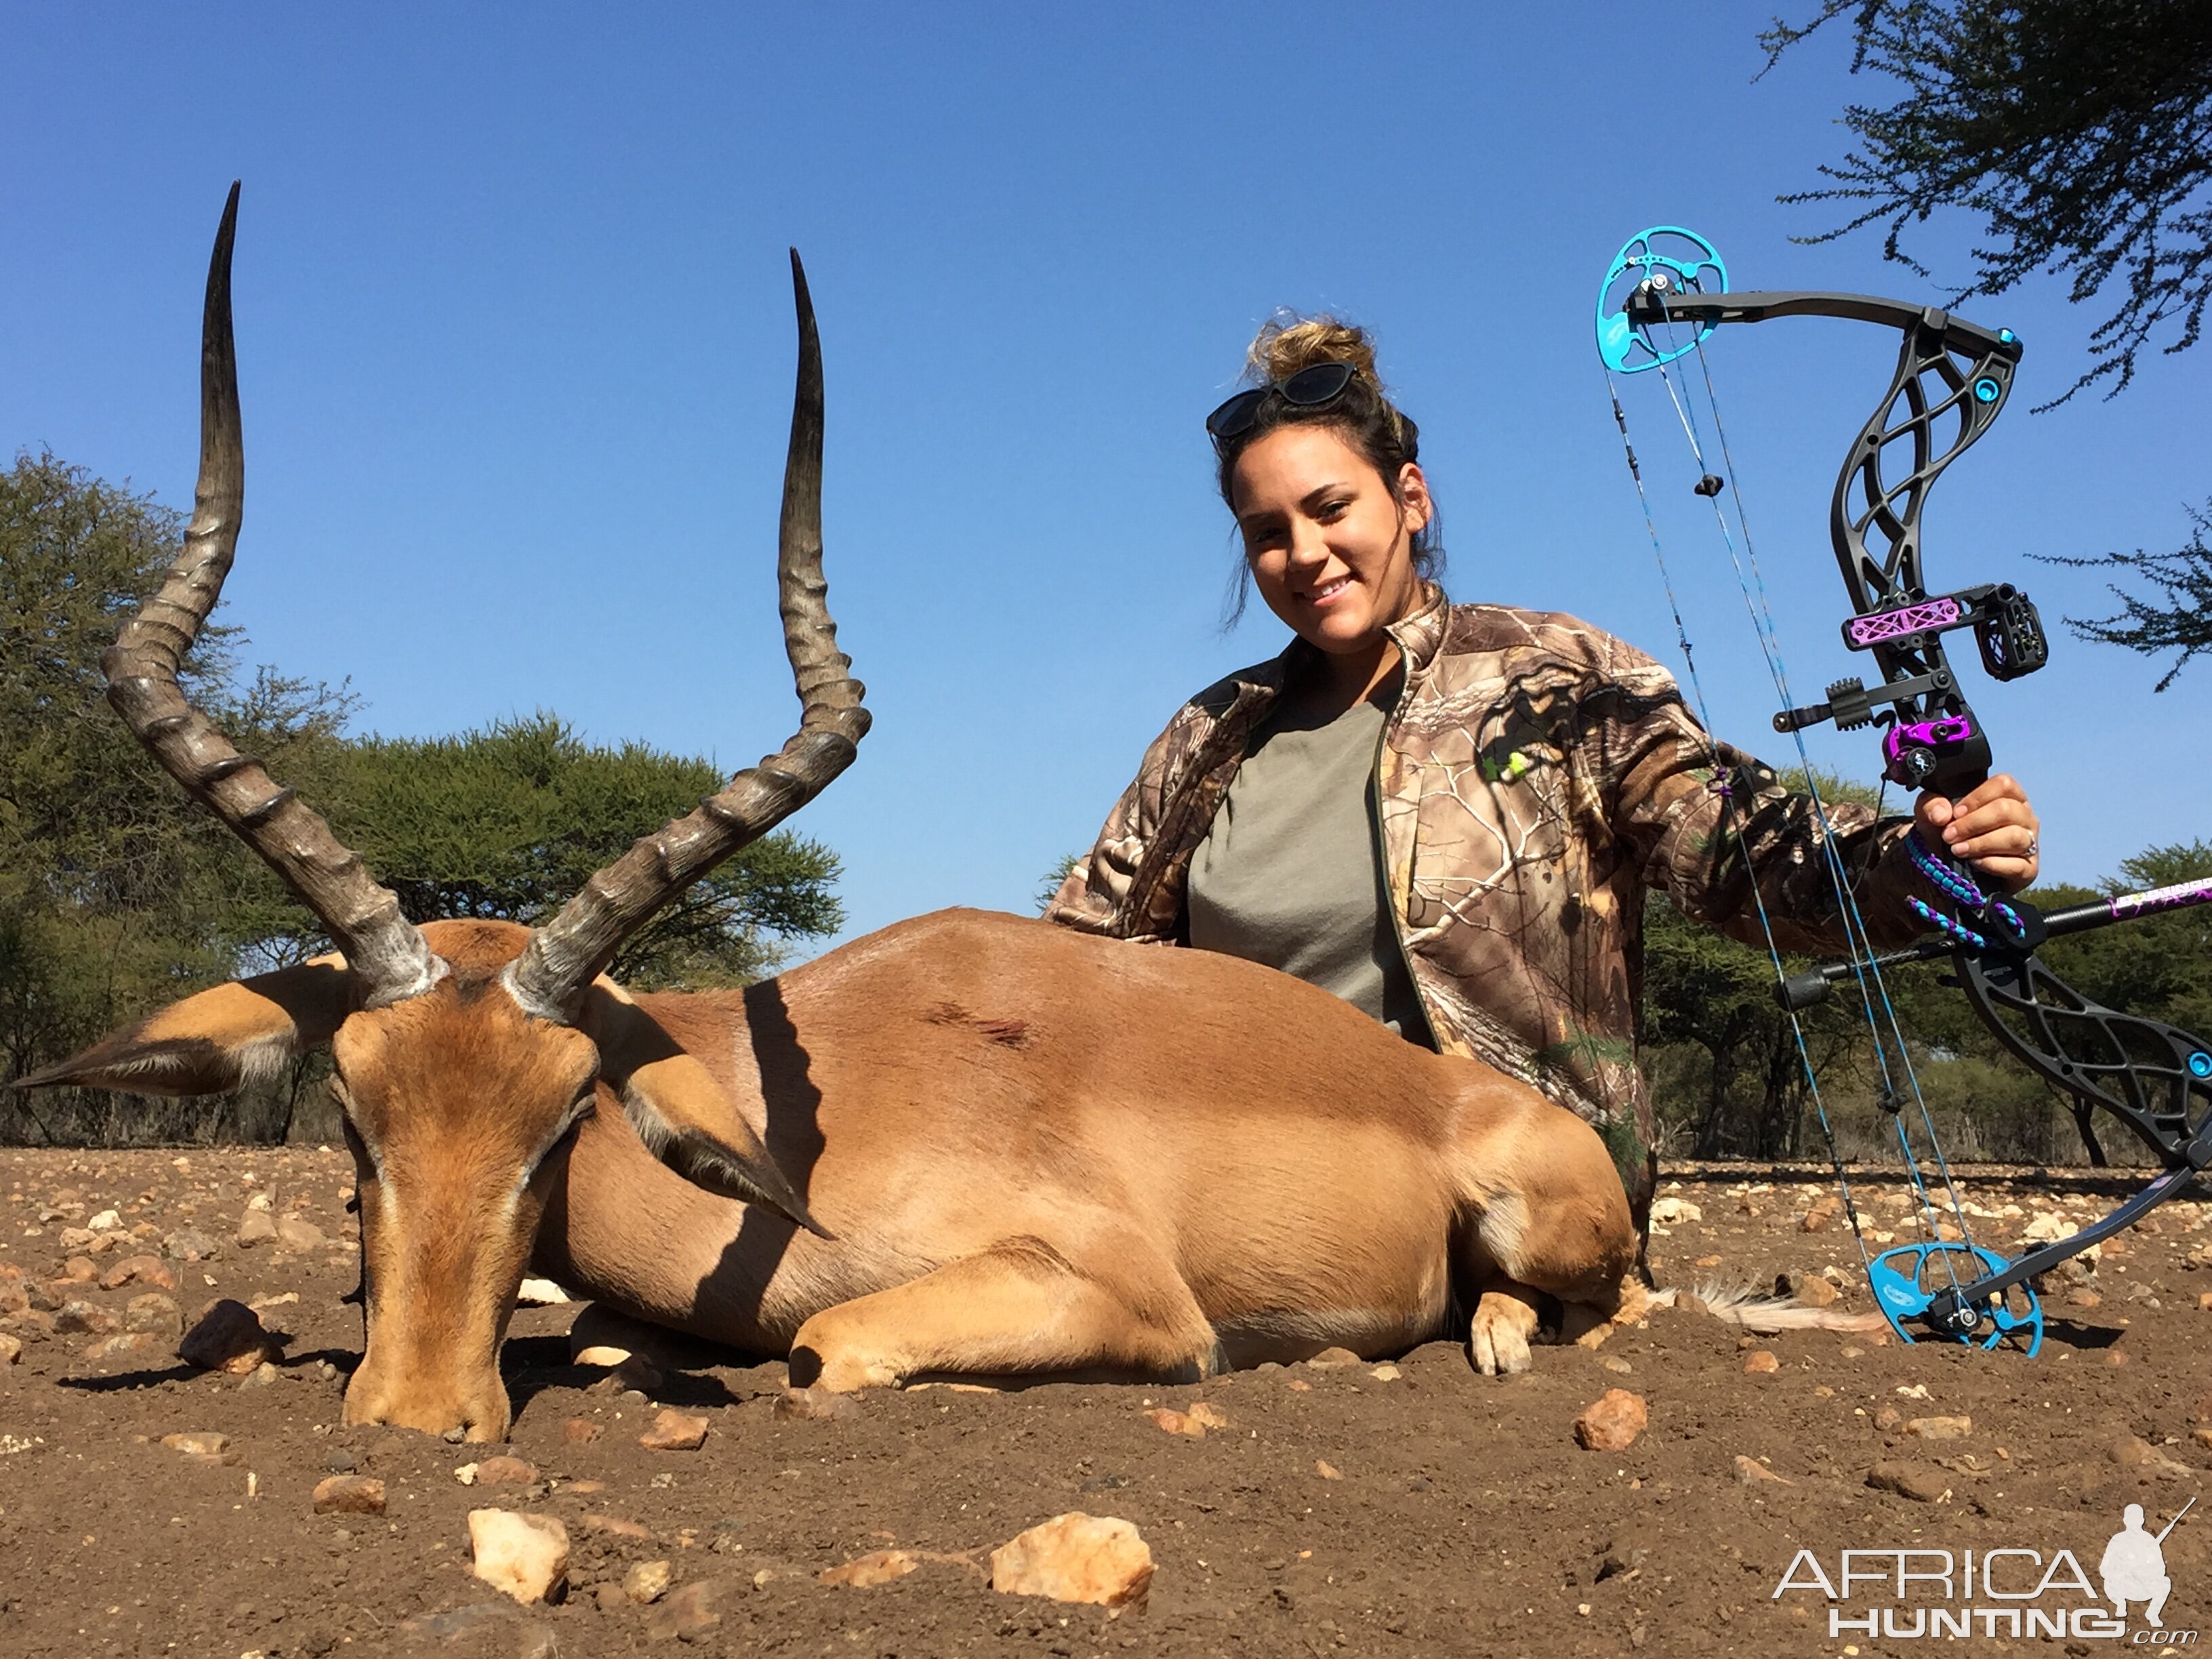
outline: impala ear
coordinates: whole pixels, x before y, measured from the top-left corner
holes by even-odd
[[[602,975],[588,990],[578,1024],[599,1048],[601,1079],[616,1091],[634,1127],[650,1151],[672,1170],[706,1190],[766,1208],[824,1238],[834,1237],[812,1217],[761,1141],[708,1070],[612,981]]]
[[[176,1097],[222,1093],[272,1076],[299,1054],[327,1040],[355,1006],[357,984],[341,957],[333,953],[283,970],[221,985],[172,1004],[137,1024],[106,1037],[71,1058],[16,1080],[15,1088],[70,1085]]]

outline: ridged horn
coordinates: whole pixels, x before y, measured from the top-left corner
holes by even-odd
[[[799,253],[790,252],[799,335],[799,363],[780,525],[778,574],[785,642],[803,711],[799,729],[778,752],[744,771],[689,815],[636,842],[620,859],[595,872],[551,921],[538,928],[504,975],[509,990],[526,1011],[547,1019],[572,1022],[588,986],[611,963],[622,944],[661,908],[728,857],[810,801],[850,763],[871,721],[848,658],[838,651],[823,580],[820,512],[823,422],[823,375],[815,316]]]
[[[181,550],[159,590],[131,616],[100,659],[111,703],[152,756],[198,800],[223,820],[319,919],[361,981],[365,1006],[381,1006],[427,991],[447,971],[390,890],[377,884],[320,817],[272,781],[258,760],[240,754],[218,727],[189,703],[179,684],[179,665],[216,603],[233,562],[242,514],[243,454],[230,301],[230,268],[240,186],[233,183],[211,255],[204,313],[201,453],[194,510]]]

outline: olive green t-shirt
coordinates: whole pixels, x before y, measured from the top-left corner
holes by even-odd
[[[1261,724],[1191,863],[1187,896],[1190,945],[1259,962],[1327,989],[1414,1042],[1433,1046],[1389,915],[1370,786],[1383,731],[1384,710],[1366,699],[1328,721],[1279,710]]]

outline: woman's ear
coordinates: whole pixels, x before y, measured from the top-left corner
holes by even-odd
[[[1408,462],[1403,465],[1398,475],[1396,492],[1401,507],[1402,519],[1409,535],[1418,535],[1428,524],[1434,514],[1434,506],[1428,491],[1424,474],[1417,463]]]

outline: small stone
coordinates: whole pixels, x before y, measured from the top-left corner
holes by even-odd
[[[1077,1510],[1064,1514],[1023,1533],[991,1553],[992,1587],[1000,1593],[1048,1596],[1054,1600],[1118,1607],[1138,1601],[1146,1594],[1155,1570],[1152,1554],[1135,1526],[1118,1517],[1094,1517]]]
[[[176,1273],[158,1256],[137,1254],[118,1261],[101,1279],[101,1288],[112,1291],[134,1283],[144,1285],[153,1289],[173,1292],[179,1288]]]
[[[185,1431],[163,1436],[161,1443],[167,1448],[191,1458],[205,1461],[219,1461],[230,1443],[226,1436],[210,1431]]]
[[[164,1243],[164,1248],[170,1259],[189,1262],[194,1262],[213,1259],[216,1252],[216,1243],[204,1233],[190,1229],[181,1229],[169,1233]]]
[[[1902,1413],[1895,1406],[1885,1404],[1875,1409],[1872,1420],[1876,1428],[1884,1432],[1894,1432],[1900,1428],[1904,1420]]]
[[[242,1378],[239,1387],[258,1389],[269,1387],[282,1380],[283,1374],[276,1365],[264,1361]]]
[[[551,1280],[538,1277],[524,1277],[518,1288],[517,1300],[522,1305],[557,1305],[568,1303],[571,1299],[562,1287]]]
[[[648,1542],[653,1537],[651,1531],[641,1524],[625,1518],[596,1513],[584,1513],[579,1522],[587,1532]],[[597,1483],[571,1482],[568,1489],[573,1492],[588,1484]]]
[[[2207,1449],[2212,1449],[2212,1425],[2199,1425],[2191,1430],[2191,1438],[2198,1447]],[[3,1345],[9,1339],[0,1339],[0,1345]]]
[[[1942,1471],[1925,1464],[1895,1461],[1876,1462],[1868,1474],[1866,1484],[1873,1489],[1890,1492],[1916,1502],[1934,1504],[1948,1500],[1952,1492]]]
[[[1616,1387],[1609,1389],[1577,1417],[1573,1426],[1576,1441],[1587,1450],[1623,1450],[1632,1444],[1648,1425],[1648,1409],[1643,1396]]]
[[[817,1387],[787,1388],[775,1400],[771,1414],[779,1419],[794,1420],[823,1420],[854,1416],[860,1411],[860,1402],[849,1395],[834,1392]]]
[[[311,1501],[315,1514],[382,1514],[387,1503],[385,1483],[379,1478],[339,1474],[327,1477],[314,1486]]]
[[[1398,1380],[1402,1375],[1401,1368],[1395,1364],[1384,1363],[1370,1368],[1370,1374],[1375,1380],[1386,1382]]]
[[[2124,1350],[2114,1348],[2106,1351],[2104,1363],[2109,1368],[2123,1368],[2131,1364],[2130,1356]]]
[[[240,1249],[249,1249],[276,1241],[278,1236],[276,1224],[266,1211],[249,1208],[242,1215],[233,1240]]]
[[[1631,1374],[1633,1369],[1631,1362],[1618,1356],[1606,1356],[1600,1360],[1601,1367],[1610,1372],[1624,1375]]]
[[[723,1622],[724,1609],[734,1607],[745,1592],[731,1581],[710,1579],[690,1583],[663,1597],[646,1615],[644,1631],[648,1640],[661,1641],[675,1638],[695,1643]]]
[[[112,1207],[102,1211],[94,1216],[88,1224],[89,1230],[96,1233],[115,1231],[122,1226],[119,1212]]]
[[[2212,1291],[2199,1293],[2197,1302],[2197,1306],[2199,1311],[2212,1312]]]
[[[2108,1447],[2108,1455],[2116,1463],[2163,1478],[2187,1478],[2196,1472],[2170,1457],[2137,1436],[2123,1434],[2111,1442]]]
[[[622,1610],[630,1605],[620,1583],[610,1582],[599,1584],[592,1593],[592,1597],[600,1612],[612,1613]]]
[[[707,1417],[665,1408],[656,1413],[652,1427],[639,1437],[638,1443],[647,1450],[672,1451],[696,1449],[704,1441],[710,1422]]]
[[[1966,1437],[1972,1431],[1972,1419],[1967,1416],[1930,1416],[1909,1419],[1903,1425],[1905,1435],[1929,1440],[1950,1440]]]
[[[562,1424],[562,1436],[565,1443],[572,1445],[588,1444],[600,1437],[604,1431],[604,1425],[595,1420],[581,1418],[570,1418]]]
[[[343,1446],[333,1446],[326,1451],[322,1460],[322,1467],[326,1473],[344,1474],[357,1472],[358,1458],[353,1451]]]
[[[1316,1460],[1315,1467],[1316,1473],[1323,1479],[1328,1480],[1339,1480],[1342,1479],[1340,1472],[1326,1460]]]
[[[627,1571],[622,1582],[622,1591],[631,1602],[648,1606],[658,1601],[668,1589],[672,1581],[672,1569],[670,1562],[664,1559],[634,1564]]]
[[[23,1346],[21,1339],[12,1334],[0,1334],[0,1366],[12,1365],[19,1362]]]
[[[1316,1369],[1328,1369],[1357,1365],[1364,1363],[1360,1356],[1344,1347],[1331,1346],[1316,1354],[1304,1363]]]
[[[1741,1484],[1750,1486],[1767,1484],[1795,1485],[1791,1481],[1776,1474],[1756,1459],[1742,1455],[1736,1455],[1732,1460],[1735,1479]]]
[[[1819,1273],[1790,1273],[1778,1276],[1776,1285],[1777,1293],[1788,1297],[1802,1306],[1827,1307],[1840,1300],[1841,1292],[1837,1285]]]
[[[137,1358],[158,1353],[163,1346],[162,1338],[153,1333],[134,1332],[103,1337],[87,1346],[80,1357],[91,1361],[108,1361],[124,1358]]]
[[[178,1356],[197,1367],[245,1375],[281,1352],[251,1309],[230,1298],[222,1298],[210,1304],[178,1345]]]
[[[70,1300],[57,1311],[54,1328],[58,1334],[84,1334],[104,1335],[115,1332],[118,1322],[104,1310],[83,1300]]]
[[[1310,1393],[1313,1386],[1305,1380],[1295,1377],[1285,1378],[1285,1385],[1289,1390],[1303,1393]]]
[[[125,1325],[127,1330],[169,1336],[176,1336],[181,1329],[181,1317],[176,1303],[168,1296],[158,1291],[150,1291],[130,1299],[125,1307]]]
[[[556,1517],[494,1509],[478,1509],[469,1511],[468,1521],[474,1574],[518,1601],[527,1603],[556,1598],[564,1587],[570,1548],[565,1527]]]
[[[327,1242],[325,1236],[317,1226],[298,1215],[288,1213],[279,1218],[276,1224],[276,1237],[281,1246],[289,1250],[304,1251],[322,1248]]]
[[[1204,1437],[1206,1426],[1183,1412],[1169,1408],[1154,1408],[1143,1413],[1146,1418],[1164,1431],[1171,1435],[1196,1438]]]
[[[75,1284],[82,1284],[94,1281],[98,1276],[98,1270],[89,1255],[79,1255],[70,1256],[65,1263],[60,1278],[64,1281]]]
[[[1778,1358],[1770,1350],[1756,1349],[1747,1355],[1742,1364],[1742,1370],[1747,1374],[1772,1374],[1779,1371]]]
[[[1192,1403],[1185,1414],[1193,1421],[1212,1430],[1225,1430],[1233,1426],[1231,1420],[1224,1410],[1211,1402],[1200,1401]]]
[[[538,1472],[532,1465],[520,1459],[508,1455],[496,1455],[483,1460],[474,1466],[476,1483],[481,1485],[516,1484],[528,1485],[538,1478]]]
[[[1702,1209],[1695,1202],[1677,1197],[1668,1196],[1656,1199],[1650,1206],[1648,1216],[1653,1224],[1670,1226],[1684,1223],[1703,1221]]]
[[[61,1230],[58,1242],[64,1251],[71,1253],[90,1249],[100,1237],[86,1228],[70,1227]]]
[[[1815,1203],[1800,1220],[1798,1225],[1801,1231],[1810,1233],[1825,1231],[1835,1217],[1838,1206],[1833,1198],[1825,1198]]]
[[[884,1583],[913,1572],[921,1565],[920,1559],[908,1551],[894,1549],[874,1552],[817,1574],[817,1583],[832,1587],[867,1588]]]

